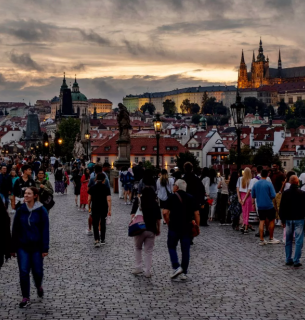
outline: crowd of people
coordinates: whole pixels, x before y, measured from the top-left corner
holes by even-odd
[[[179,278],[186,281],[190,259],[190,249],[200,231],[199,226],[206,227],[213,221],[218,219],[220,226],[230,225],[235,230],[246,236],[255,230],[253,226],[253,219],[259,221],[259,231],[254,235],[260,238],[259,245],[276,244],[281,242],[273,237],[275,224],[283,226],[283,242],[285,243],[286,265],[297,268],[303,265],[300,262],[304,235],[305,173],[298,178],[293,170],[287,173],[280,169],[280,163],[274,163],[271,168],[259,166],[234,172],[225,167],[222,176],[213,168],[194,169],[192,163],[185,162],[183,169],[159,170],[145,169],[141,162],[129,168],[124,166],[118,173],[119,197],[127,205],[131,205],[130,225],[134,224],[138,218],[146,227],[134,235],[134,255],[135,267],[132,273],[136,275],[142,274],[149,279],[152,275],[151,271],[155,238],[161,234],[161,224],[167,225],[167,246],[173,271],[170,278]],[[68,164],[55,156],[36,158],[32,156],[20,159],[17,155],[8,159],[0,159],[0,208],[1,216],[0,227],[0,268],[6,259],[17,256],[19,269],[21,290],[23,298],[19,305],[22,309],[30,304],[30,271],[32,271],[38,296],[43,297],[44,292],[42,287],[43,273],[43,258],[48,255],[49,245],[49,213],[55,203],[53,195],[67,195],[67,188],[71,182],[74,188],[75,205],[79,210],[88,212],[88,226],[85,233],[94,238],[94,247],[98,248],[106,243],[106,226],[111,223],[112,205],[110,182],[110,164],[94,163],[79,158]],[[9,206],[14,216],[11,233],[10,226]],[[180,263],[177,252],[177,246],[180,241],[182,258]],[[54,189],[49,179],[50,174],[54,174]],[[292,259],[292,247],[294,238],[296,250]],[[145,254],[143,267],[142,251],[144,247]]]

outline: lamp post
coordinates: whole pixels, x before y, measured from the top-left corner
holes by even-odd
[[[237,168],[238,172],[241,167],[241,160],[240,162],[241,154],[241,149],[240,145],[241,141],[240,139],[241,133],[241,128],[242,128],[245,115],[245,111],[246,107],[245,106],[241,101],[241,96],[240,98],[239,93],[237,90],[236,99],[236,103],[232,104],[230,108],[236,130],[237,138]]]
[[[162,130],[162,123],[160,118],[160,114],[158,112],[154,120],[154,127],[156,135],[157,145],[157,155],[156,168],[158,169],[160,168],[159,163],[159,144],[160,134]]]
[[[85,138],[87,141],[87,157],[89,161],[89,141],[91,136],[89,132],[88,133],[88,129],[87,131],[84,136],[85,136]]]

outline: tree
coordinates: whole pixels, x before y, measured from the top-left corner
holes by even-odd
[[[191,113],[191,104],[189,99],[185,99],[180,106],[182,113]]]
[[[170,115],[174,115],[175,114],[177,109],[174,101],[173,101],[169,99],[168,99],[163,102],[164,114]]]
[[[271,116],[274,116],[275,112],[274,107],[271,105],[269,105],[267,109],[268,114],[269,116],[271,112]]]
[[[218,103],[215,108],[215,113],[219,115],[226,115],[227,113],[227,107],[223,106],[222,102],[220,103]]]
[[[241,149],[241,154],[240,163],[245,164],[252,164],[253,155],[253,151],[248,145],[244,145]],[[237,163],[238,155],[237,156],[237,151],[235,148],[231,148],[229,151],[229,155],[226,160],[227,165],[228,164],[232,164]]]
[[[287,121],[287,129],[293,128],[297,128],[301,125],[301,121],[297,118],[292,118],[288,120]]]
[[[58,131],[60,136],[61,139],[62,137],[63,142],[61,146],[61,151],[62,155],[65,155],[68,161],[73,157],[72,153],[74,146],[76,136],[80,133],[80,119],[69,118],[67,119],[62,119],[58,127]]]
[[[177,165],[177,166],[180,170],[182,172],[184,171],[183,167],[186,162],[190,162],[193,164],[193,168],[195,172],[198,167],[199,167],[199,162],[196,156],[188,151],[183,153],[178,153],[180,154],[176,156],[176,160],[175,161]]]
[[[153,165],[152,164],[150,161],[146,161],[143,163],[143,167],[146,169],[150,169],[155,170],[155,166]]]
[[[192,123],[197,124],[201,121],[200,120],[201,116],[198,114],[194,114],[192,117]]]
[[[145,103],[145,104],[141,106],[140,110],[141,110],[144,115],[147,110],[151,116],[155,111],[156,109],[154,105],[155,104],[149,103]]]
[[[206,102],[208,99],[208,95],[206,91],[203,93],[203,94],[201,106],[201,114],[205,113],[204,112],[204,107],[206,103]]]
[[[295,109],[295,113],[294,111],[296,117],[303,117],[301,118],[305,117],[305,101],[303,100],[295,102],[294,107]]]
[[[200,106],[196,103],[191,103],[191,113],[194,114],[198,114],[198,113],[200,110]]]
[[[294,167],[293,170],[294,171],[295,171],[298,176],[302,173],[305,172],[305,159],[302,159],[299,164],[298,167]]]
[[[266,165],[271,166],[272,163],[278,161],[279,159],[278,155],[276,155],[274,154],[272,146],[268,145],[264,145],[260,146],[256,153],[253,157],[253,164],[257,165],[261,165],[266,166]]]
[[[277,112],[279,116],[285,116],[285,115],[287,111],[288,109],[289,111],[289,107],[283,100],[279,102],[278,105],[279,105],[277,111]]]
[[[214,114],[215,112],[215,110],[218,104],[215,97],[210,97],[210,99],[209,97],[205,103],[203,110],[204,112],[202,113],[207,114]]]

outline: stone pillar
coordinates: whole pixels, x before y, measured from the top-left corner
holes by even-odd
[[[114,165],[118,171],[119,170],[125,166],[130,167],[130,141],[119,139],[115,142],[118,144],[118,158],[115,162]]]

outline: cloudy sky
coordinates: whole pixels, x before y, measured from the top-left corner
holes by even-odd
[[[245,50],[245,60],[249,67],[254,49],[256,56],[260,35],[262,38],[265,54],[269,56],[271,66],[276,66],[279,46],[281,50],[283,67],[305,66],[305,40],[302,26],[305,12],[305,1],[299,0],[101,0],[0,0],[1,15],[0,20],[0,101],[29,101],[34,102],[38,99],[49,99],[58,94],[64,71],[70,84],[76,74],[82,92],[89,98],[108,98],[116,105],[127,94],[138,94],[149,91],[162,91],[191,86],[221,84],[236,84],[237,76],[237,67],[240,61],[241,49]]]

